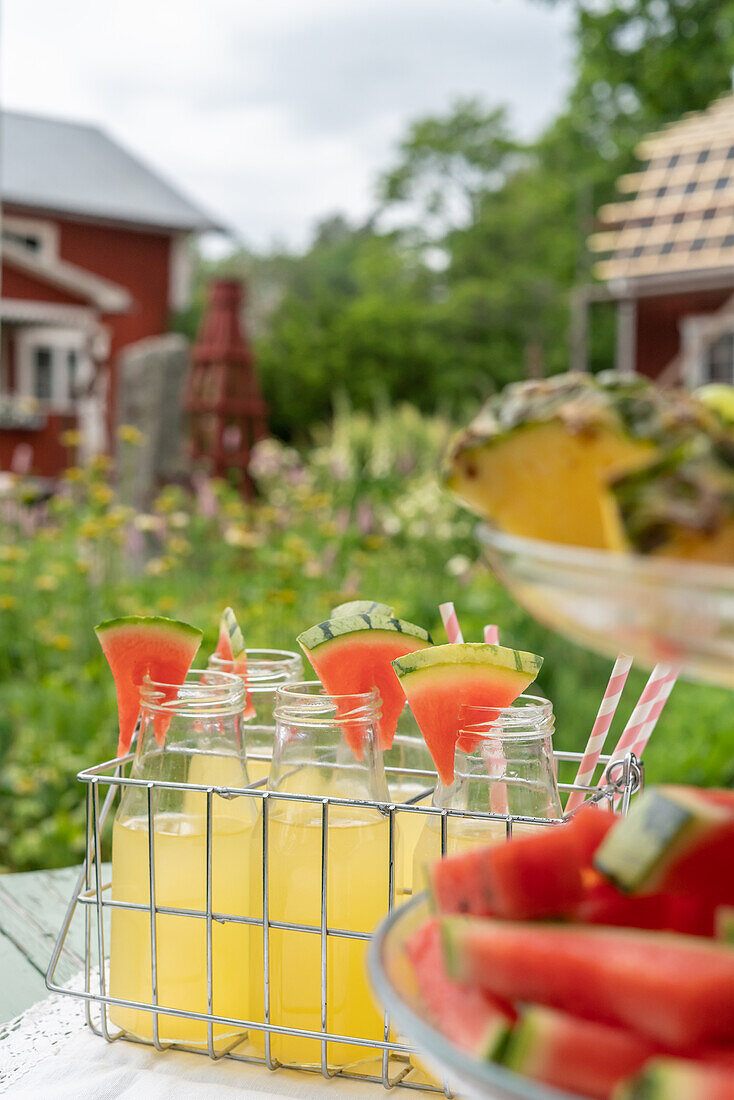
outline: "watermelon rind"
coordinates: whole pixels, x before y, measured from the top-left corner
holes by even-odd
[[[734,907],[725,905],[716,908],[714,921],[716,938],[724,942],[734,946]]]
[[[333,618],[310,628],[298,636],[298,643],[307,651],[311,651],[342,636],[365,631],[386,631],[408,635],[432,645],[432,639],[427,631],[416,625],[396,618],[383,615],[374,615],[365,613],[341,618]]]
[[[363,614],[374,615],[383,615],[389,618],[394,617],[394,608],[386,604],[374,601],[360,600],[355,600],[343,603],[331,609],[329,619],[350,617]]]
[[[630,894],[654,891],[663,881],[670,866],[706,836],[731,819],[731,814],[721,807],[696,795],[694,789],[659,786],[646,789],[632,805],[628,813],[605,838],[594,856],[593,867],[623,892]]]
[[[648,1061],[638,1075],[620,1084],[614,1091],[612,1100],[718,1100],[725,1095],[733,1095],[720,1091],[723,1086],[720,1075],[729,1076],[723,1068],[671,1057],[657,1057]],[[734,1085],[734,1071],[730,1071],[732,1087]],[[712,1080],[712,1072],[718,1080]]]
[[[220,628],[226,632],[229,638],[232,651],[233,659],[237,659],[245,649],[244,638],[235,614],[231,607],[226,607],[222,613],[220,620]]]
[[[423,649],[399,658],[392,662],[397,675],[402,678],[413,673],[422,672],[441,666],[481,665],[518,671],[536,677],[543,663],[543,658],[534,654],[501,646],[484,643],[453,643]]]
[[[123,626],[137,625],[154,626],[170,629],[173,633],[183,636],[195,637],[201,639],[203,635],[203,631],[184,622],[161,616],[126,616],[102,621],[93,628],[98,637]]]

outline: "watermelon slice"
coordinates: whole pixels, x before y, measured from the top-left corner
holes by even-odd
[[[118,758],[128,752],[135,729],[140,708],[140,689],[146,676],[156,683],[178,685],[183,683],[201,643],[202,631],[183,622],[161,617],[132,616],[104,621],[94,628],[113,675],[117,694],[119,722]],[[156,736],[161,744],[166,732],[156,726]],[[174,698],[174,688],[167,697]]]
[[[599,1100],[606,1100],[615,1086],[639,1070],[659,1049],[656,1044],[627,1030],[576,1018],[571,1015],[551,1009],[531,1005],[523,1012],[519,1022],[511,1032],[501,1060],[507,1068],[548,1085]]]
[[[469,917],[441,918],[448,974],[458,981],[472,980],[496,997],[547,1005],[592,1021],[628,1028],[676,1052],[694,1051],[704,1045],[734,1044],[734,953],[729,946],[698,937],[618,928],[495,921]]]
[[[393,661],[393,665],[433,760],[442,783],[449,786],[453,780],[455,748],[469,708],[503,708],[509,706],[536,678],[543,660],[536,655],[498,646],[479,643],[462,643],[437,646]]]
[[[449,1039],[465,1050],[482,1059],[494,1059],[501,1051],[516,1014],[509,1004],[500,1002],[474,985],[456,982],[447,975],[444,962],[439,922],[434,918],[427,921],[413,933],[405,948],[413,968],[419,992],[427,1015],[433,1025]]]
[[[437,910],[442,913],[470,913],[476,916],[499,916],[510,920],[570,915],[580,906],[586,895],[585,874],[589,872],[594,851],[616,820],[615,816],[585,805],[566,824],[539,828],[534,835],[517,837],[512,843],[471,850],[436,862],[430,872],[431,891]]]
[[[342,618],[334,618],[311,628],[300,635],[298,640],[326,691],[332,695],[364,693],[376,689],[381,697],[381,715],[378,725],[381,749],[389,749],[392,745],[397,723],[405,702],[400,686],[393,673],[391,662],[396,658],[433,645],[430,635],[420,627],[390,617],[366,613]],[[355,752],[361,759],[361,738],[346,726],[345,736]]]
[[[621,1085],[613,1094],[613,1100],[734,1100],[734,1066],[730,1069],[709,1063],[664,1057],[649,1060],[639,1075]]]
[[[715,933],[717,938],[727,943],[734,945],[734,907],[730,906],[721,906],[716,909],[714,922],[715,926]]]
[[[686,787],[662,786],[646,789],[632,806],[628,815],[604,841],[593,860],[595,868],[622,891],[633,894],[646,894],[658,892],[689,893],[723,905],[734,904],[734,875],[721,873],[722,869],[734,866],[734,795],[729,791],[713,792]]]
[[[394,617],[394,608],[383,603],[373,601],[355,600],[338,605],[331,610],[329,617],[330,619],[351,617],[357,615],[367,614],[370,615],[381,615],[390,618]]]
[[[639,896],[625,895],[596,872],[590,871],[586,879],[584,896],[574,912],[568,915],[581,923],[677,932],[698,936],[712,936],[714,932],[714,911],[711,905],[692,895],[680,895],[661,893]]]
[[[247,690],[247,655],[243,635],[234,612],[231,607],[226,607],[220,618],[220,628],[217,646],[215,652],[223,661],[232,663],[232,672],[240,676]],[[255,710],[249,691],[246,690],[246,699],[243,717],[249,719],[255,716]]]

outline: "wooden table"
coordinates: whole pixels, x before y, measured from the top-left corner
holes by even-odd
[[[0,1022],[5,1022],[48,995],[44,979],[53,948],[78,874],[78,868],[73,867],[54,870],[0,875],[0,973],[3,977],[0,987]],[[83,967],[83,945],[76,930],[72,928],[68,948],[65,952],[64,967],[68,974]]]

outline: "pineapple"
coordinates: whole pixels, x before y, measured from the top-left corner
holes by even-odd
[[[607,486],[609,479],[643,466],[659,453],[662,446],[689,436],[701,427],[710,413],[686,396],[658,390],[645,378],[605,372],[598,376],[572,372],[544,380],[514,383],[489,400],[473,422],[455,442],[450,455],[446,484],[466,505],[507,533],[548,541],[590,547],[610,547],[614,531],[614,504]]]
[[[734,564],[734,444],[731,440],[699,437],[642,468],[611,481],[611,491],[616,504],[617,520],[610,527],[610,542],[642,554],[713,563]]]

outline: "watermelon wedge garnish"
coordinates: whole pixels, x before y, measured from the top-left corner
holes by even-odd
[[[391,747],[400,714],[406,700],[394,675],[391,662],[396,658],[433,646],[430,636],[422,627],[387,616],[366,613],[342,618],[333,618],[302,633],[297,639],[329,695],[349,695],[377,690],[381,699],[381,716],[378,724],[380,748],[387,749]],[[345,737],[357,755],[361,759],[361,738],[350,733],[350,727],[345,724]]]
[[[118,757],[128,753],[140,710],[140,689],[146,677],[159,684],[178,685],[183,683],[201,643],[202,631],[183,622],[162,617],[131,616],[104,621],[94,628],[113,675],[117,694],[119,721]],[[160,744],[165,736],[165,728],[156,727],[156,736]],[[166,697],[174,698],[175,686]]]
[[[232,662],[232,672],[240,677],[247,688],[247,655],[243,635],[234,612],[231,607],[226,607],[220,618],[220,629],[217,646],[215,652],[223,661]],[[254,717],[256,712],[249,693],[246,689],[246,699],[243,717],[247,719]]]
[[[503,708],[509,706],[535,679],[542,664],[542,658],[533,654],[484,643],[461,643],[437,646],[396,659],[392,663],[433,760],[442,783],[448,785],[453,782],[455,749],[460,732],[473,708]]]
[[[347,617],[364,614],[375,615],[383,615],[389,618],[394,617],[394,609],[390,606],[376,601],[358,600],[354,600],[338,605],[331,610],[329,617],[330,619]]]

